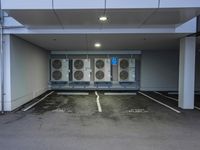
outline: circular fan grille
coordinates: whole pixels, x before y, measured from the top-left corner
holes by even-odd
[[[129,76],[128,72],[126,71],[121,71],[120,74],[120,79],[123,80],[127,80]]]
[[[74,74],[74,78],[77,80],[82,80],[84,76],[83,72],[81,71],[75,71]]]
[[[78,69],[82,69],[84,65],[83,61],[81,60],[75,60],[74,65],[75,68]]]
[[[96,68],[100,69],[104,68],[104,64],[105,65],[103,60],[97,60],[96,63]]]
[[[58,69],[60,69],[62,67],[62,63],[61,60],[54,60],[52,63],[53,68]]]
[[[53,79],[56,80],[60,80],[62,77],[62,73],[59,71],[54,71],[52,75]]]
[[[124,59],[120,61],[120,67],[123,69],[125,69],[129,67],[129,63],[128,60]]]
[[[104,77],[104,72],[102,71],[97,71],[96,73],[96,77],[98,80],[102,80]]]

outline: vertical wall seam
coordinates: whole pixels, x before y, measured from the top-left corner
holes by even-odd
[[[0,0],[0,26],[1,30],[0,28],[1,32],[0,30],[1,34],[0,32],[1,36],[0,34],[1,38],[0,36],[1,41],[0,43],[1,47],[0,45],[1,53],[0,51],[1,55],[1,112],[4,113],[4,58],[3,54],[4,56],[3,49],[3,24],[4,18],[2,8],[2,1]]]
[[[56,11],[54,5],[54,0],[52,0],[52,9],[56,18],[62,29],[64,29],[64,27],[60,18],[59,17],[59,16]]]

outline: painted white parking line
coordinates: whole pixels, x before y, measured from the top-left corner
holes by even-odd
[[[24,109],[21,111],[26,111],[30,109],[36,105],[43,100],[53,93],[55,91],[53,91],[49,93],[36,102]]]
[[[77,96],[75,95],[80,96],[85,96],[90,94],[86,92],[79,92],[81,93],[73,92],[58,92],[57,95],[61,95],[74,96],[74,95]]]
[[[155,93],[169,99],[176,101],[178,101],[178,99],[164,95],[164,94],[154,91],[154,93]]]
[[[124,92],[126,93],[104,93],[104,95],[111,96],[120,95],[124,96],[122,95],[137,95],[137,93],[128,93]]]
[[[102,110],[99,98],[100,98],[97,91],[95,91],[95,95],[97,96],[96,99],[96,101],[99,113],[100,112],[102,112]]]
[[[200,110],[200,108],[196,106],[194,106],[195,109]]]
[[[144,96],[150,99],[155,102],[159,103],[159,104],[164,106],[177,113],[182,113],[178,110],[174,109],[174,108],[163,103],[149,96],[148,95],[141,92],[137,92]]]
[[[167,98],[178,102],[178,99],[171,97],[165,95],[161,93],[155,91],[154,93],[155,93]],[[200,108],[196,106],[194,106],[195,109],[200,110]]]

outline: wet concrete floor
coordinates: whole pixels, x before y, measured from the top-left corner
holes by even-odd
[[[67,96],[57,95],[56,92],[43,101],[27,112],[19,111],[0,116],[0,149],[5,150],[21,150],[25,149],[32,150],[62,150],[64,149],[71,150],[137,150],[199,150],[200,144],[200,111],[194,110],[181,110],[181,114],[174,112],[163,106],[162,106],[139,94],[135,96],[106,96],[102,92],[98,92],[102,109],[102,113],[98,112],[96,100],[96,96],[94,92],[90,92],[88,96]],[[171,105],[175,108],[178,109],[175,105]],[[162,97],[158,97],[162,101]]]

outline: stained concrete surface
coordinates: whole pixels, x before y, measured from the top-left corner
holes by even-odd
[[[199,94],[195,94],[194,97],[194,102],[195,106],[200,107],[200,95]],[[178,99],[178,94],[168,94],[168,92],[159,92],[165,95],[173,98]],[[170,102],[174,100],[171,100],[167,98],[166,98],[168,102]],[[171,103],[175,103],[173,104],[177,103],[176,104],[178,107],[178,102],[175,102],[175,101]],[[152,94],[154,93],[150,92]],[[154,94],[155,95],[155,92]]]
[[[32,109],[27,112],[18,111],[13,113],[9,113],[0,117],[0,149],[5,150],[56,150],[61,150],[65,149],[70,150],[124,150],[189,150],[199,150],[200,144],[200,112],[196,110],[184,111],[180,114],[178,114],[156,103],[141,95],[131,96],[104,96],[102,91],[99,93],[100,97],[100,101],[103,112],[99,114],[96,103],[96,97],[93,91],[89,96],[59,96],[55,93],[47,98]]]

